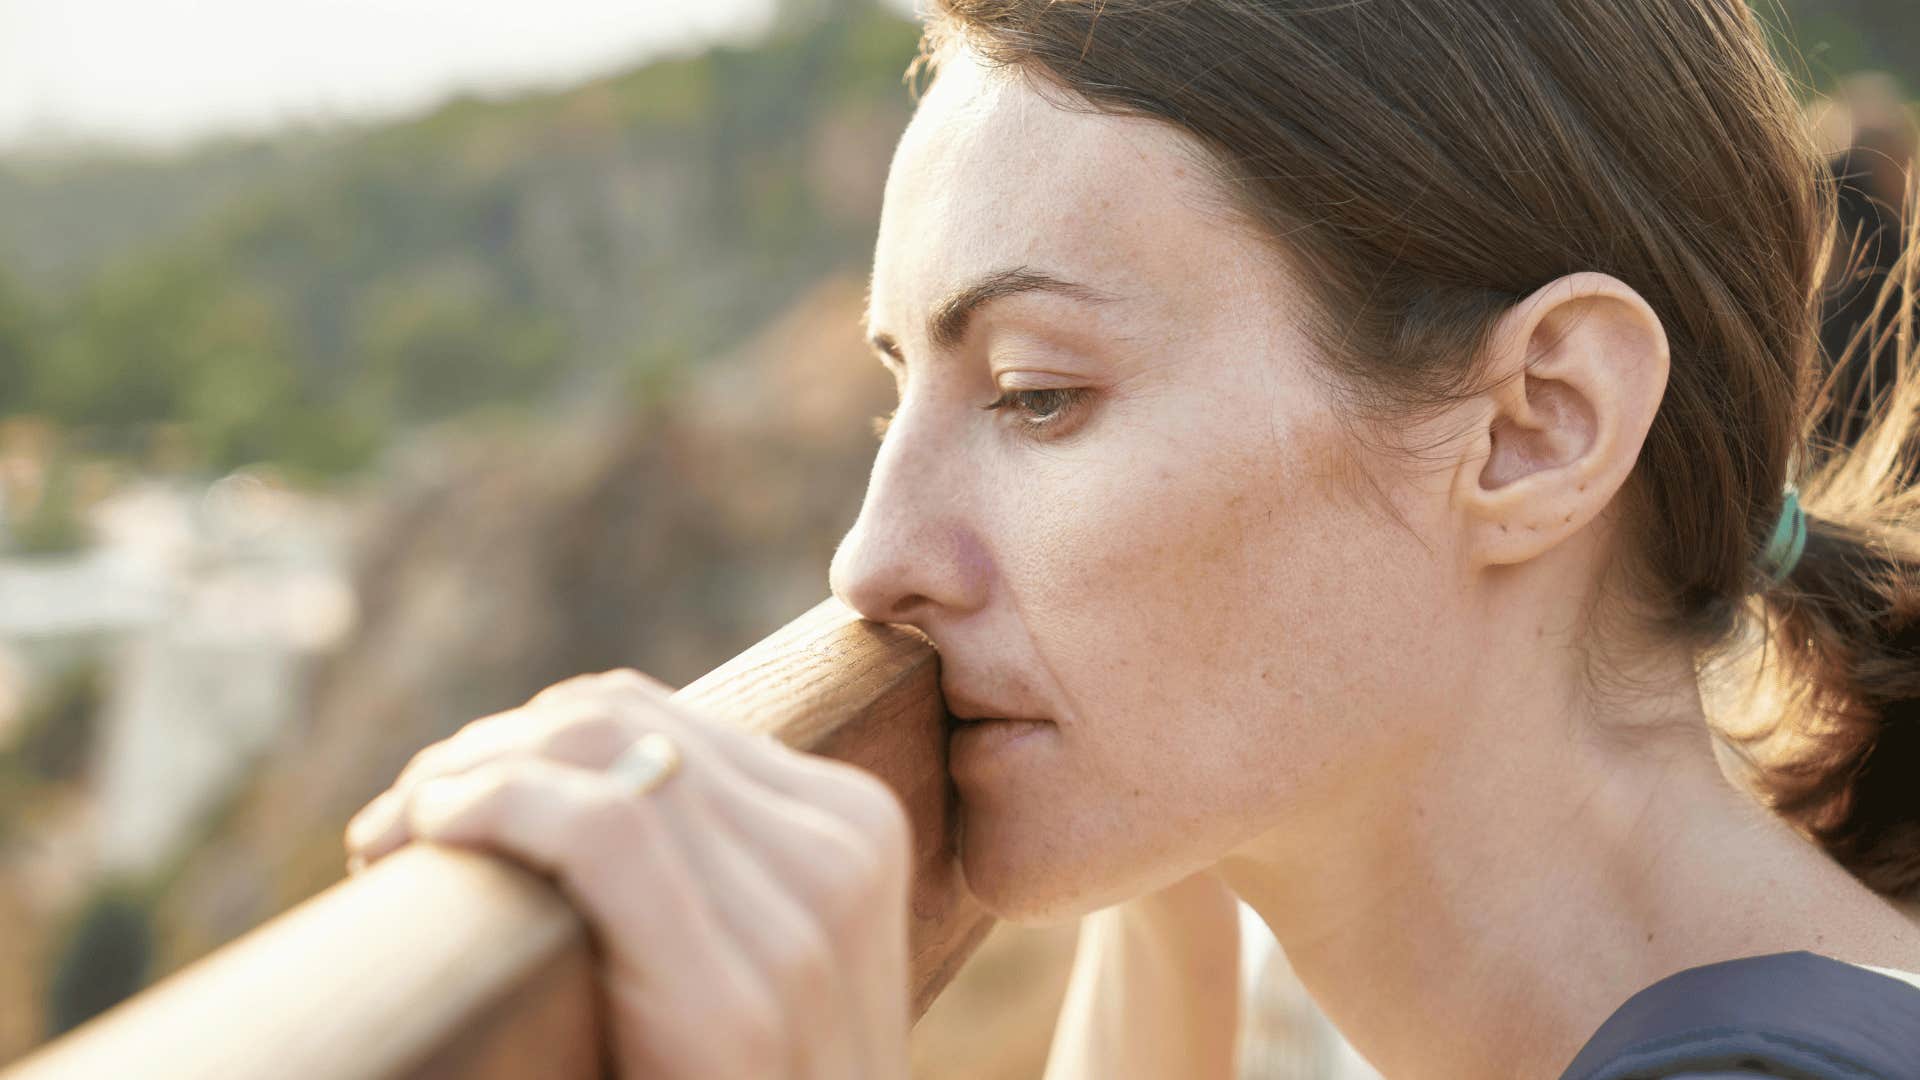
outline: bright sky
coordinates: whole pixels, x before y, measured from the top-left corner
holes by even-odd
[[[767,24],[774,0],[0,0],[0,150],[35,141],[99,138],[163,145],[206,134],[257,130],[289,122],[386,115],[419,109],[460,90],[494,91],[572,83],[662,51],[684,48],[722,36],[744,36]]]

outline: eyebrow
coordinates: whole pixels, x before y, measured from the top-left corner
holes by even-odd
[[[1061,295],[1086,303],[1106,303],[1118,298],[1101,290],[1025,266],[1019,266],[986,273],[955,290],[933,307],[927,321],[927,338],[937,349],[955,349],[964,338],[973,316],[983,307],[996,300],[1023,293],[1044,292]],[[896,358],[900,356],[897,342],[886,333],[873,333],[869,339],[874,348]],[[868,287],[869,299],[871,294],[871,278]]]

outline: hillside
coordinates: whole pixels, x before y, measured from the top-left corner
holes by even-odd
[[[0,344],[0,394],[6,412],[40,412],[78,431],[88,451],[139,456],[162,425],[186,432],[189,448],[211,469],[268,459],[323,477],[361,468],[406,428],[483,407],[536,408],[649,386],[654,377],[735,342],[824,275],[867,262],[887,159],[911,104],[899,76],[912,55],[918,28],[887,14],[800,23],[754,48],[729,47],[649,65],[567,91],[499,102],[461,100],[411,123],[211,148],[176,159],[13,163],[0,170]]]
[[[410,122],[217,144],[169,159],[98,155],[65,161],[0,161],[0,413],[44,414],[76,432],[82,453],[151,456],[156,438],[213,471],[266,459],[320,478],[361,470],[409,427],[481,408],[523,410],[635,389],[739,339],[827,272],[865,265],[887,156],[911,104],[899,78],[918,36],[915,24],[851,0],[838,0],[763,42],[654,63],[566,91],[499,101],[461,100]],[[1920,53],[1907,0],[1767,0],[1758,7],[1787,29],[1809,87],[1861,66],[1885,66],[1916,84]]]
[[[164,974],[338,878],[344,820],[421,745],[570,673],[629,664],[682,685],[824,596],[828,557],[857,510],[874,449],[866,418],[894,404],[893,381],[865,355],[856,324],[888,157],[912,104],[900,78],[919,34],[914,24],[840,0],[841,18],[792,21],[767,41],[660,61],[560,92],[453,103],[410,121],[211,145],[169,158],[0,159],[0,413],[49,416],[72,454],[211,477],[242,463],[273,461],[354,510],[353,627],[301,680],[294,721],[129,902],[101,881],[35,891],[6,827],[50,851],[89,825],[85,769],[13,793],[27,815],[0,799],[0,923],[23,929],[0,940],[0,1063],[44,1036],[61,970]],[[916,1035],[916,1077],[1033,1077],[1045,1048],[1072,930],[1026,938],[1004,934]],[[1920,77],[1920,39],[1909,26],[1912,0],[1787,0],[1812,76],[1874,63]],[[134,925],[142,950],[69,932],[69,921],[106,897],[109,927]],[[31,831],[55,815],[73,824],[52,840]],[[60,911],[21,899],[58,892]]]

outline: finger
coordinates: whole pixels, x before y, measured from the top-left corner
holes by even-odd
[[[726,735],[683,731],[688,720],[669,699],[673,689],[662,681],[630,668],[576,677],[554,684],[534,696],[526,705],[472,721],[451,736],[422,749],[407,763],[387,792],[371,801],[349,821],[344,840],[352,865],[362,866],[391,852],[407,841],[402,811],[413,787],[428,778],[458,774],[501,756],[534,748],[556,759],[599,768],[612,760],[639,734],[633,721],[645,716],[705,743]]]
[[[529,753],[499,757],[458,775],[430,779],[418,786],[406,811],[410,831],[420,839],[467,844],[501,844],[543,873],[569,874],[575,885],[594,895],[610,893],[606,872],[625,866],[625,837],[636,829],[663,828],[698,883],[752,883],[747,889],[714,888],[719,907],[744,937],[766,945],[759,954],[773,955],[772,943],[818,937],[818,929],[799,924],[813,917],[798,906],[769,921],[754,902],[778,879],[833,879],[858,852],[852,831],[819,809],[783,800],[708,753],[682,768],[664,786],[638,798],[618,779]],[[741,853],[759,847],[754,858]]]
[[[817,953],[817,933],[809,940],[802,911],[753,869],[724,828],[703,815],[691,785],[637,799],[611,777],[531,756],[493,761],[460,775],[433,779],[421,785],[407,809],[412,829],[419,838],[474,847],[504,855],[552,876],[596,929],[616,979],[620,1005],[643,1019],[651,1041],[700,1026],[689,1021],[705,1010],[732,1008],[737,999],[766,997],[769,956],[780,945]],[[656,1043],[627,1050],[683,1064],[713,1049]],[[690,950],[678,927],[688,920],[703,927],[704,947]],[[772,1049],[785,1054],[785,1033],[762,1033],[782,1044]],[[776,992],[758,1011],[787,1000]],[[672,981],[649,975],[671,972]]]
[[[809,1066],[818,1075],[843,1075],[838,1064],[846,1054],[849,1060],[877,1060],[889,1050],[876,1044],[906,1026],[907,866],[884,867],[888,854],[849,823],[822,807],[772,791],[727,763],[708,756],[693,779],[712,782],[698,785],[716,822],[710,827],[740,838],[740,846],[753,853],[752,877],[768,873],[797,902],[833,947],[836,975],[799,1006],[832,1001],[839,1007],[835,1044],[821,1047]],[[875,1018],[869,1001],[856,1000],[856,987],[889,985],[898,986],[899,1009],[896,1016]],[[743,936],[752,937],[753,912],[744,910]],[[883,871],[898,877],[891,883],[875,876]]]
[[[798,890],[785,854],[793,848],[791,825],[746,833],[730,823],[730,815],[709,806],[709,818],[697,834],[681,834],[682,848],[695,875],[709,886],[708,896],[722,923],[772,991],[789,1034],[785,1061],[789,1075],[838,1077],[858,1075],[864,1024],[850,1006],[845,967],[848,941],[826,928],[805,892]],[[746,787],[717,792],[717,803],[736,805],[753,796]]]
[[[795,828],[809,828],[815,844],[788,843],[769,857],[790,860],[783,868],[798,888],[805,889],[831,935],[845,935],[850,942],[848,960],[855,986],[899,985],[898,1017],[873,1019],[862,1037],[871,1041],[893,1039],[910,1026],[906,1013],[909,897],[914,853],[911,821],[892,789],[866,771],[832,760],[782,748],[789,759],[752,772],[766,782],[764,799],[737,804],[733,811],[743,816],[757,812]],[[869,1060],[884,1060],[893,1053],[892,1048],[869,1047]]]
[[[872,775],[858,767],[789,748],[769,733],[750,731],[739,724],[703,715],[672,699],[675,689],[659,679],[628,667],[571,678],[540,691],[528,706],[571,707],[645,723],[647,727],[661,726],[710,746],[743,772],[789,797],[820,804],[846,818],[862,821],[874,813]],[[612,760],[638,732],[623,729],[616,731],[612,742],[583,746],[581,755],[550,754],[596,767]],[[822,790],[822,784],[837,783],[833,790]]]
[[[803,803],[817,805],[862,829],[904,824],[904,811],[889,789],[856,767],[788,749],[770,738],[689,712],[667,698],[667,685],[628,668],[574,679],[549,687],[521,709],[484,717],[416,755],[389,791],[368,804],[350,821],[345,840],[352,869],[379,859],[409,840],[402,811],[414,786],[431,777],[456,775],[499,757],[535,752],[560,760],[600,769],[623,751],[642,730],[664,728],[690,744],[705,747],[763,785]]]
[[[575,676],[548,687],[536,694],[527,704],[544,704],[579,697],[597,697],[612,693],[634,693],[665,700],[675,692],[675,688],[655,677],[629,667]]]
[[[739,724],[704,715],[671,697],[677,691],[661,680],[629,667],[571,678],[544,690],[528,704],[578,706],[638,717],[670,726],[676,734],[683,731],[711,745],[738,767],[758,763],[763,783],[771,778],[763,774],[769,753],[776,759],[798,755],[768,733],[751,731]]]
[[[414,788],[427,778],[460,773],[502,752],[514,742],[525,738],[529,718],[515,709],[470,721],[454,734],[417,751],[403,768],[391,786],[356,812],[347,825],[343,841],[353,861],[364,865],[394,850],[406,840],[403,812]]]
[[[632,710],[636,693],[652,698],[648,723],[656,719],[685,736],[709,738],[714,754],[701,754],[702,768],[695,770],[696,787],[726,791],[731,797],[714,800],[712,806],[741,836],[783,835],[781,842],[758,847],[758,856],[773,865],[832,937],[853,941],[851,962],[871,974],[871,986],[889,978],[901,982],[904,1003],[907,945],[907,904],[913,852],[911,824],[897,795],[883,781],[856,766],[788,748],[769,737],[688,712],[676,703],[660,700],[662,683],[613,674],[577,682],[572,690],[584,700],[598,694],[627,701]],[[876,907],[874,897],[890,897]]]
[[[629,746],[640,730],[629,715],[555,696],[540,706],[531,705],[478,719],[446,739],[416,753],[389,790],[371,801],[350,820],[344,841],[349,853],[364,862],[372,862],[398,848],[409,839],[404,811],[414,788],[429,779],[459,775],[504,757],[537,755],[594,768],[604,767]]]
[[[696,764],[672,783],[679,785],[675,837],[694,877],[709,887],[708,896],[726,928],[756,970],[769,980],[790,1030],[803,1036],[788,1039],[793,1075],[840,1077],[858,1072],[874,1027],[848,980],[873,971],[867,937],[896,920],[901,930],[899,994],[904,1002],[904,894],[897,920],[873,909],[863,891],[867,878],[848,866],[869,864],[874,857],[851,827],[820,807],[786,798],[758,783],[719,755],[703,751]],[[588,859],[594,872],[622,873],[617,856]],[[897,1021],[905,1030],[904,1006]],[[856,985],[885,985],[871,980]]]
[[[370,802],[350,820],[344,840],[351,862],[364,866],[389,854],[411,838],[405,811],[417,787],[430,780],[462,775],[494,761],[519,757],[538,757],[602,770],[648,729],[667,728],[691,748],[704,747],[713,738],[676,717],[666,716],[650,704],[584,699],[577,689],[570,697],[549,697],[543,706],[529,706],[476,721],[453,736],[418,753],[389,790]]]

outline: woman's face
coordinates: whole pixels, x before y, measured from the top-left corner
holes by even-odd
[[[868,325],[897,381],[901,400],[878,454],[861,514],[832,560],[833,592],[869,619],[917,625],[940,649],[944,689],[997,715],[1047,718],[1016,740],[963,732],[951,760],[964,818],[963,865],[971,887],[1002,917],[1029,922],[1061,920],[1173,881],[1274,828],[1296,827],[1429,729],[1468,661],[1447,651],[1449,553],[1437,521],[1445,483],[1375,454],[1338,424],[1299,321],[1303,292],[1267,251],[1219,212],[1210,180],[1185,137],[1156,122],[1058,109],[1017,75],[986,69],[964,51],[950,54],[899,145],[888,179],[873,272]],[[1028,391],[1000,410],[983,409],[1002,392]]]

